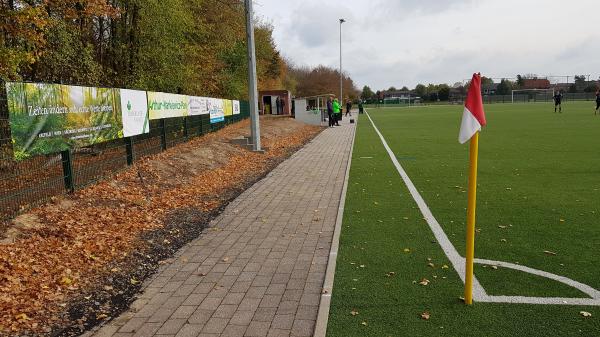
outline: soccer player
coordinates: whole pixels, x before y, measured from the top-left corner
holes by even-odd
[[[560,91],[558,91],[553,97],[555,105],[555,114],[557,111],[557,106],[558,108],[559,113],[562,113],[561,100],[562,102],[562,95]]]
[[[595,115],[600,112],[600,90],[596,92],[596,100],[595,98],[596,104]]]

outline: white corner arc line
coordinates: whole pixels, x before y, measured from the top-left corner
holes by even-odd
[[[587,285],[563,276],[540,270],[508,262],[483,259],[476,258],[474,261],[475,263],[489,265],[494,265],[505,268],[516,270],[543,277],[568,285],[581,291],[589,296],[593,299],[600,299],[600,291],[597,290]]]
[[[540,297],[508,296],[494,296],[488,295],[477,279],[473,277],[473,299],[480,302],[501,303],[549,304],[591,305],[596,306],[600,306],[600,292],[592,287],[565,277],[539,270],[506,262],[478,259],[474,262],[486,264],[496,265],[529,273],[548,278],[568,285],[579,290],[593,298],[562,298]],[[365,113],[379,137],[390,158],[404,182],[410,193],[420,210],[441,247],[461,279],[464,284],[465,266],[465,259],[460,255],[447,236],[440,225],[435,218],[422,197],[399,162],[383,136],[368,113],[365,108]]]

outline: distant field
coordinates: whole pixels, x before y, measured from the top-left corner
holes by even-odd
[[[600,336],[600,307],[475,303],[473,307],[465,307],[458,298],[462,293],[463,285],[454,269],[440,267],[449,263],[395,169],[368,119],[360,116],[350,176],[333,296],[328,336]],[[480,153],[477,219],[476,257],[516,263],[571,278],[596,289],[600,288],[600,147],[600,116],[594,116],[592,102],[573,102],[564,105],[562,114],[554,114],[552,104],[494,104],[485,106],[488,123],[480,138]],[[422,108],[368,109],[370,115],[457,250],[464,256],[468,146],[457,143],[462,106],[431,106]],[[503,268],[494,269],[477,264],[475,274],[488,294],[551,297],[587,297],[578,290],[548,279]],[[429,310],[432,318],[424,321],[418,315]],[[584,318],[578,313],[583,310],[592,313],[592,317]],[[424,277],[431,282],[426,286],[418,284]],[[350,314],[353,309],[360,313],[354,316]]]

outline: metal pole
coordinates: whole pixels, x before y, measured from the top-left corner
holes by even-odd
[[[258,99],[256,69],[256,61],[254,36],[253,19],[252,0],[245,0],[246,28],[248,59],[248,71],[249,83],[248,87],[249,91],[250,118],[251,122],[251,136],[253,147],[253,151],[261,151],[259,118],[258,113]]]
[[[341,18],[340,20],[339,18],[340,26],[340,74],[340,96],[339,100],[340,104],[343,104],[343,82],[342,63],[342,25],[345,21],[345,19]]]

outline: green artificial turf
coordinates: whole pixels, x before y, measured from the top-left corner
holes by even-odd
[[[476,303],[471,308],[462,304],[463,285],[438,244],[397,172],[367,118],[361,116],[358,124],[345,208],[327,336],[600,336],[600,311],[597,307]],[[600,116],[594,119],[592,107],[581,103],[565,104],[565,114],[552,114],[550,105],[487,105],[486,110],[489,125],[480,138],[480,158],[476,257],[512,262],[570,277],[596,288],[600,286],[600,270],[597,265],[600,255],[600,222],[597,217],[600,182],[600,162],[595,141],[600,129]],[[388,143],[459,252],[464,255],[464,226],[466,198],[468,146],[458,144],[457,138],[462,106],[368,110]],[[557,282],[502,268],[495,270],[476,265],[476,275],[489,294],[498,295],[584,297],[586,296]],[[420,319],[420,314],[426,311],[432,313],[429,320]],[[592,317],[584,318],[578,313],[583,310],[592,313]],[[424,277],[431,282],[426,286],[418,284]],[[545,254],[544,250],[553,251],[556,255]],[[354,309],[359,315],[350,315]]]

